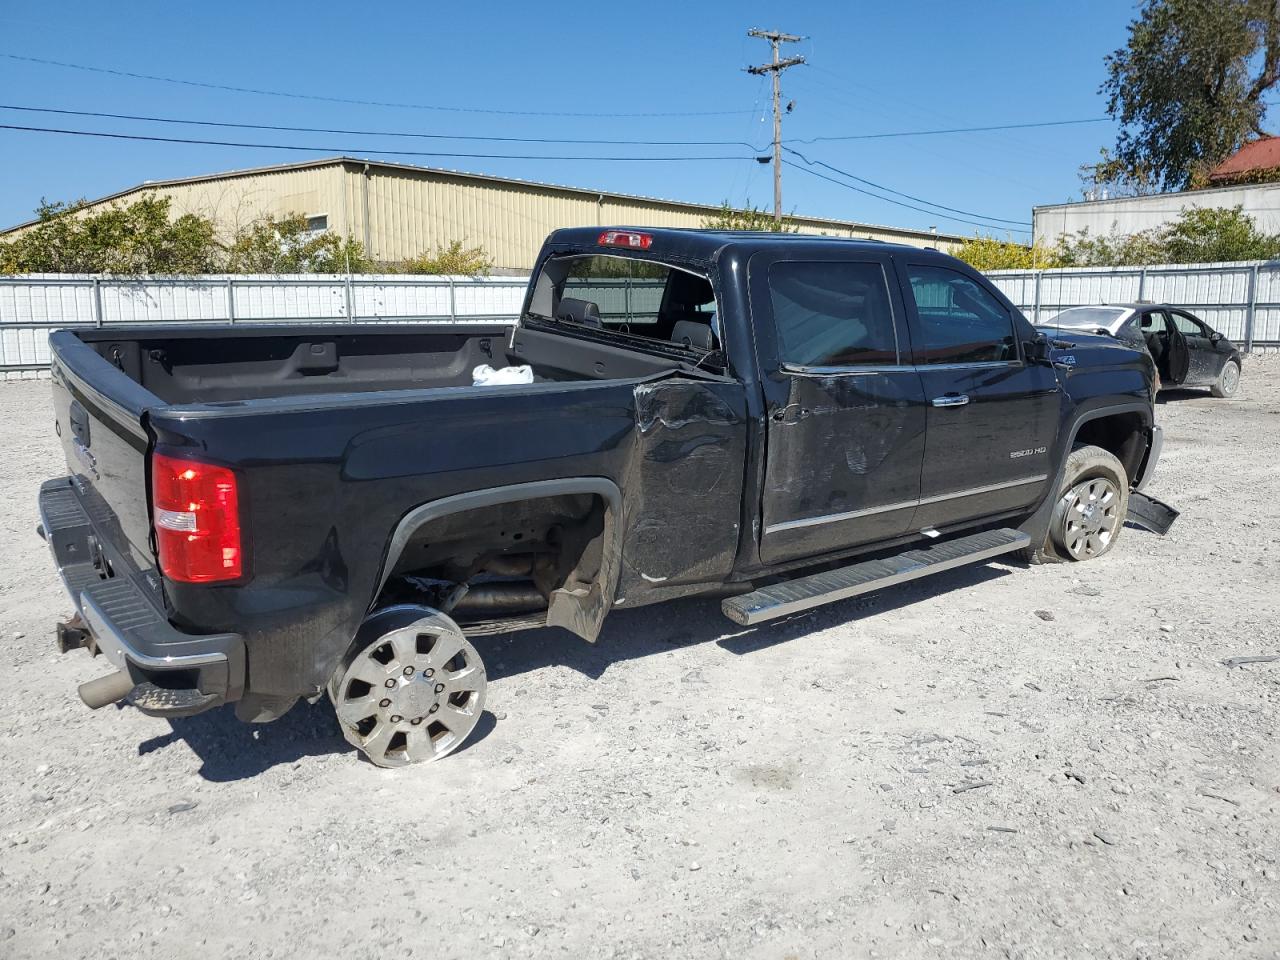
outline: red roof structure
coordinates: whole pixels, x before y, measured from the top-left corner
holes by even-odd
[[[1209,172],[1208,179],[1211,184],[1224,185],[1237,180],[1247,174],[1276,169],[1280,169],[1280,137],[1267,137],[1246,144],[1235,153],[1220,163]]]

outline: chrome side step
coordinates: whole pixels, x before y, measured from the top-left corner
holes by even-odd
[[[818,573],[762,588],[753,592],[725,599],[722,604],[723,613],[734,622],[748,626],[984,560],[1030,546],[1030,536],[1017,530],[1005,528],[987,531],[915,549],[887,558],[856,563],[839,569]]]

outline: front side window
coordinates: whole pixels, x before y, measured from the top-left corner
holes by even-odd
[[[920,324],[919,362],[929,364],[995,362],[1018,360],[1012,315],[993,295],[965,274],[945,267],[913,264],[905,267],[915,301]]]
[[[1175,327],[1185,336],[1194,336],[1201,337],[1206,336],[1206,332],[1199,322],[1188,316],[1177,313],[1171,314]]]
[[[774,263],[769,270],[769,290],[782,362],[799,366],[837,366],[898,363],[898,356],[893,314],[885,274],[880,264],[869,262],[803,262],[786,261]]]

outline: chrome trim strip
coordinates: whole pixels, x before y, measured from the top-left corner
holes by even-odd
[[[1042,482],[1048,479],[1048,474],[1041,474],[1008,481],[952,492],[918,500],[916,505],[927,505],[948,500],[986,493],[1019,486]]]
[[[808,366],[783,362],[780,367],[784,372],[796,375],[825,376],[864,376],[889,373],[918,372],[914,366],[898,364],[836,365],[824,365]]]
[[[819,516],[783,522],[766,526],[764,530],[765,534],[773,533],[848,520],[883,513],[956,499],[1044,481],[1048,479],[1048,474],[1042,474],[948,493],[926,498],[889,504],[836,514]]]

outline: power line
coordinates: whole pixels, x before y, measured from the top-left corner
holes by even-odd
[[[396,156],[483,159],[613,161],[622,162],[685,162],[708,161],[740,161],[754,159],[740,155],[730,156],[658,156],[654,157],[610,156],[522,155],[432,151],[374,150],[356,150],[351,147],[330,147],[226,141],[188,138],[164,137],[106,132],[0,124],[0,129],[27,132],[36,132],[123,140],[299,151],[342,155],[351,152]]]
[[[231,122],[115,113],[106,112],[0,104],[0,109],[25,112],[210,127],[306,133],[319,133],[362,136],[379,136],[437,140],[464,140],[494,142],[599,145],[668,146],[740,146],[756,152],[764,148],[745,141],[579,139],[571,138],[539,138],[479,135],[436,134],[407,131],[388,131]]]
[[[956,128],[892,132],[869,134],[822,136],[804,139],[793,139],[789,142],[809,145],[821,142],[865,140],[986,132],[1048,127],[1056,127],[1107,122],[1111,118],[1104,117],[1053,121],[1001,124]]]
[[[803,160],[806,164],[820,166],[873,188],[942,210],[1005,224],[1011,224],[1021,226],[1031,226],[1030,222],[990,216],[944,205],[893,189],[858,176],[824,162],[811,159],[798,151],[788,147],[783,149]]]
[[[286,132],[317,133],[363,136],[381,136],[436,140],[462,140],[498,142],[600,145],[673,146],[741,146],[758,153],[768,147],[744,141],[720,140],[651,140],[519,137],[484,135],[438,134],[399,130],[376,130],[247,123],[69,109],[8,104],[0,104],[0,109],[16,111],[172,124]],[[1047,127],[1099,122],[1095,120],[1064,120],[1032,123],[1001,124],[978,127],[892,132],[852,135],[836,135],[808,138],[788,138],[785,143],[804,145],[825,142],[894,138],[1008,130],[1032,127]],[[758,111],[754,109],[749,112],[753,121]]]
[[[992,224],[939,213],[928,209],[880,195],[834,178],[792,161],[784,159],[783,164],[794,168],[810,175],[842,187],[874,198],[879,200],[951,221],[969,224],[988,229],[1000,229]],[[1025,230],[1013,230],[1017,233],[1029,233]]]
[[[239,93],[343,104],[458,113],[543,117],[617,118],[703,117],[744,115],[745,111],[644,112],[631,113],[510,110],[368,100],[245,87],[156,75],[0,52],[0,57],[14,61],[38,64],[122,77]]]

